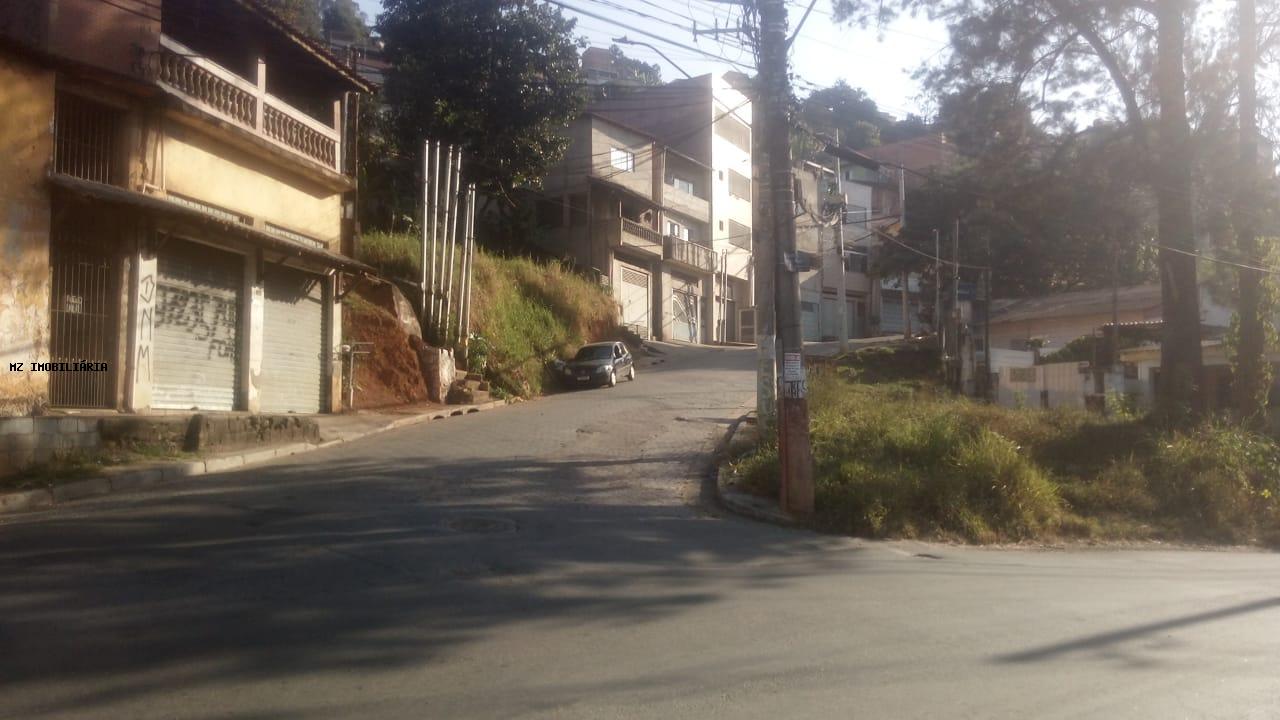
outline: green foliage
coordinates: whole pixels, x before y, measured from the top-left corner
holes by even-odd
[[[465,174],[482,189],[504,194],[524,184],[536,184],[568,146],[563,129],[583,105],[574,22],[552,5],[504,0],[387,0],[377,23],[391,66],[383,96],[388,111],[389,135],[397,155],[407,160],[391,169],[410,174],[397,184],[403,193],[412,186],[412,173],[417,172],[424,137],[463,147]]]
[[[1280,445],[1268,437],[1229,425],[1207,424],[1184,431],[1170,430],[1127,412],[1104,416],[1064,408],[1047,412],[1003,408],[952,396],[916,376],[885,381],[874,369],[893,356],[891,349],[845,357],[845,366],[810,375],[810,412],[816,488],[816,525],[824,529],[873,537],[926,537],[963,539],[970,542],[1077,537],[1104,539],[1180,539],[1273,543],[1280,540]],[[732,465],[744,489],[773,497],[778,492],[776,448],[768,441]],[[852,379],[878,377],[876,385]]]
[[[1237,416],[1255,428],[1265,429],[1268,421],[1267,410],[1273,379],[1273,368],[1267,357],[1277,347],[1277,333],[1273,319],[1280,308],[1280,290],[1271,274],[1258,274],[1257,302],[1255,311],[1260,319],[1261,337],[1254,338],[1250,348],[1242,336],[1240,312],[1233,313],[1225,340],[1225,349],[1231,369]],[[1278,254],[1272,242],[1267,242],[1269,264],[1273,264]]]
[[[551,378],[550,363],[584,343],[616,336],[616,305],[604,288],[554,263],[542,263],[519,257],[503,258],[477,252],[475,263],[473,328],[488,341],[487,376],[496,386],[512,394],[528,396],[539,394],[548,388]]]
[[[261,0],[262,4],[303,34],[316,38],[320,37],[322,32],[322,18],[320,5],[318,0]]]
[[[372,231],[361,234],[358,257],[360,261],[378,269],[380,274],[387,277],[415,280],[420,277],[422,250],[421,237],[404,233],[393,233],[377,231]]]
[[[333,39],[347,39],[358,45],[364,44],[369,40],[370,34],[367,19],[354,0],[322,0],[321,9],[322,26],[326,35]]]
[[[651,64],[629,57],[615,44],[608,48],[615,67],[619,70],[619,81],[644,85],[658,85],[662,83],[661,74],[661,67],[658,63]]]

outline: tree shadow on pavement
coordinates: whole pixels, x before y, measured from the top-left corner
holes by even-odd
[[[433,462],[428,458],[362,457],[276,465],[175,484],[164,491],[121,496],[6,523],[0,543],[0,673],[6,689],[0,715],[31,717],[139,701],[164,693],[321,673],[407,667],[445,658],[460,647],[518,622],[562,623],[567,627],[644,623],[709,603],[737,588],[779,587],[809,574],[856,567],[859,553],[816,552],[841,541],[809,534],[702,516],[688,506],[616,491],[619,481],[601,468],[652,478],[689,458],[673,455],[633,460],[572,459]]]

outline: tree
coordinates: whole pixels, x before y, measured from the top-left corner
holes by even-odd
[[[465,175],[486,192],[506,195],[517,186],[534,185],[563,154],[569,142],[562,130],[583,106],[577,49],[582,45],[571,36],[575,23],[553,6],[521,0],[388,0],[377,23],[391,67],[383,93],[396,152],[403,157],[420,159],[422,140],[429,138],[463,147]]]
[[[359,46],[369,41],[370,33],[366,17],[353,0],[323,0],[321,7],[322,27],[326,36],[331,39],[348,39]]]
[[[647,63],[627,56],[616,43],[608,48],[615,67],[619,72],[619,82],[647,86],[658,85],[662,83],[660,65]]]
[[[1156,199],[1158,247],[1163,304],[1164,334],[1161,346],[1160,405],[1172,414],[1193,412],[1201,408],[1197,382],[1201,371],[1198,294],[1193,221],[1192,144],[1188,119],[1185,52],[1198,46],[1187,38],[1192,6],[1185,0],[903,0],[896,4],[854,0],[834,0],[837,17],[853,22],[896,11],[925,9],[951,27],[952,43],[950,61],[925,74],[930,86],[937,91],[1010,84],[1020,92],[1038,91],[1037,110],[1051,126],[1070,128],[1073,110],[1112,111],[1140,149],[1144,179]],[[1114,93],[1097,93],[1099,87],[1111,89]]]
[[[320,37],[322,28],[321,13],[318,0],[262,0],[263,5],[286,21],[301,33],[313,37]]]
[[[1257,238],[1258,184],[1258,164],[1256,72],[1258,45],[1255,0],[1238,0],[1239,110],[1239,184],[1234,213],[1237,235],[1237,251],[1242,265],[1257,265],[1260,254]],[[1238,272],[1239,299],[1235,329],[1238,341],[1235,347],[1233,369],[1233,387],[1236,409],[1242,419],[1256,425],[1265,425],[1267,400],[1271,381],[1270,367],[1266,356],[1267,336],[1262,310],[1263,272],[1241,267]]]

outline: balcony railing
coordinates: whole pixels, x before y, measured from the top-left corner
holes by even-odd
[[[653,229],[642,225],[626,218],[622,218],[622,228],[624,233],[634,236],[642,240],[644,245],[662,246],[662,237],[660,233]],[[623,242],[626,242],[625,237]]]
[[[162,35],[160,51],[149,68],[155,82],[192,104],[224,120],[240,127],[270,142],[337,172],[341,172],[341,138],[338,130],[323,123],[269,94],[263,89],[189,49],[171,38]]]
[[[669,260],[680,263],[702,272],[714,272],[716,268],[715,255],[711,248],[683,239],[668,235],[663,237],[664,243],[664,257]]]

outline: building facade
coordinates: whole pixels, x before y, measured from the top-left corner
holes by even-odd
[[[0,249],[0,413],[23,415],[61,408],[135,412],[176,411],[324,412],[340,406],[340,309],[344,277],[368,270],[350,257],[354,240],[355,152],[349,122],[367,85],[333,56],[296,32],[256,0],[63,0],[19,0],[0,6],[0,91],[7,114],[0,137],[8,156],[0,189],[6,207]],[[79,373],[65,368],[87,365],[103,369]]]
[[[613,289],[621,323],[642,337],[693,343],[710,343],[714,337],[714,281],[720,265],[712,244],[711,216],[712,176],[709,167],[659,142],[654,136],[596,114],[586,113],[567,128],[570,144],[566,155],[544,180],[542,196],[538,199],[542,249],[591,270]]]
[[[655,86],[635,88],[592,105],[590,112],[647,133],[670,149],[710,170],[708,244],[714,254],[714,269],[705,342],[739,342],[743,336],[743,316],[754,306],[753,287],[754,269],[751,236],[753,220],[752,155],[752,106],[747,96],[726,76],[710,74]],[[746,327],[752,327],[753,319],[747,318]]]

